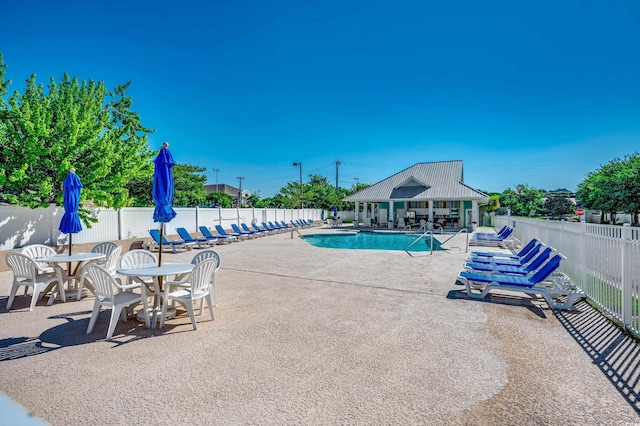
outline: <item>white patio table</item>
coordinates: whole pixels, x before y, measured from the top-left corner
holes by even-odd
[[[67,283],[67,291],[72,290],[71,286],[74,280],[77,283],[80,278],[79,273],[81,267],[85,262],[102,259],[106,257],[104,253],[96,253],[90,252],[86,253],[78,252],[80,253],[64,254],[59,254],[46,258],[37,258],[36,261],[49,263],[62,270],[63,278]],[[59,294],[53,292],[48,302],[50,306],[58,296],[59,296],[63,302],[66,298],[64,294]],[[63,269],[60,265],[66,263],[68,270]],[[75,267],[71,269],[71,263],[76,263]]]
[[[149,277],[153,278],[154,290],[154,303],[152,313],[151,328],[155,329],[159,314],[162,308],[162,303],[164,303],[161,299],[162,289],[162,285],[165,277],[180,274],[191,272],[195,266],[191,263],[165,263],[160,266],[154,265],[141,265],[140,267],[120,269],[115,270],[117,274],[134,278],[143,285],[147,285],[142,278]]]

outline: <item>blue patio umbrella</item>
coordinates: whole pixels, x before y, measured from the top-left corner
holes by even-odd
[[[63,184],[63,204],[65,211],[60,223],[59,229],[61,233],[69,234],[69,246],[68,250],[70,255],[72,252],[72,234],[77,233],[83,229],[78,214],[79,204],[82,185],[79,178],[76,174],[75,169],[71,168]]]
[[[164,237],[164,223],[169,222],[176,216],[176,212],[171,206],[174,193],[174,182],[172,169],[175,163],[171,154],[168,148],[169,144],[164,142],[160,151],[154,161],[155,165],[153,178],[152,195],[155,205],[153,217],[154,222],[160,222],[160,235],[158,264],[161,265],[162,249],[162,245]]]

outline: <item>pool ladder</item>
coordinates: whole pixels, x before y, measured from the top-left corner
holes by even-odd
[[[409,250],[412,246],[428,236],[430,237],[430,255],[433,255],[433,250],[434,232],[430,230],[427,230],[405,248],[405,252],[410,256],[415,257]],[[469,242],[469,235],[468,237],[469,231],[466,229],[462,229],[454,234],[450,236],[450,237],[440,244],[441,247],[450,240],[457,235],[462,233],[466,233],[466,244],[465,253],[468,252]]]

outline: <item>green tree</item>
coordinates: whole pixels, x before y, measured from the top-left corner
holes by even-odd
[[[612,223],[616,222],[615,216],[619,212],[632,214],[634,224],[638,224],[638,213],[640,209],[640,157],[638,153],[625,156],[624,160],[617,157],[595,171],[588,173],[585,179],[578,186],[577,197],[585,208],[602,211],[610,214]]]
[[[259,201],[260,203],[260,199],[256,194],[252,194],[247,198],[247,202],[250,207],[258,207]]]
[[[207,204],[212,206],[216,205],[222,208],[231,208],[234,201],[233,197],[225,193],[221,192],[213,192],[206,195]]]
[[[508,188],[500,195],[499,200],[500,206],[511,209],[512,214],[518,216],[534,216],[542,207],[544,202],[540,191],[536,189],[532,188],[525,184],[519,184],[514,189]]]
[[[544,202],[543,208],[545,212],[548,216],[556,217],[571,214],[575,212],[576,206],[570,199],[565,196],[561,195],[549,195]]]
[[[81,203],[118,208],[128,205],[130,201],[127,186],[128,181],[144,176],[152,154],[148,148],[147,134],[154,131],[141,125],[139,115],[131,110],[132,100],[126,93],[129,83],[117,87],[109,93],[102,82],[82,81],[64,74],[59,84],[52,77],[46,89],[37,83],[35,73],[27,80],[24,93],[15,92],[7,101],[0,101],[0,150],[4,159],[0,175],[0,197],[8,202],[33,208],[62,203],[62,183],[69,170],[74,167],[83,184]],[[4,71],[0,75],[0,95],[4,98],[9,82],[4,83]],[[81,209],[80,214],[86,224],[90,219],[86,210]],[[4,70],[5,64],[0,56],[0,70]]]
[[[188,164],[177,164],[173,167],[174,181],[174,198],[173,205],[179,207],[194,207],[204,205],[207,200],[207,195],[205,190],[206,178],[204,174],[205,168]]]

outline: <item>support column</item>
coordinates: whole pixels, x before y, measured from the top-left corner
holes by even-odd
[[[472,216],[471,220],[472,224],[472,228],[473,228],[473,222],[476,222],[476,224],[478,223],[479,215],[478,205],[478,201],[476,200],[472,200]],[[475,231],[475,229],[472,229],[473,230]]]
[[[359,225],[358,226],[359,221],[359,212],[360,204],[359,202],[355,202],[354,218],[353,223],[353,225],[356,229]]]
[[[389,202],[388,221],[388,228],[391,229],[394,227],[394,203],[391,199]]]

